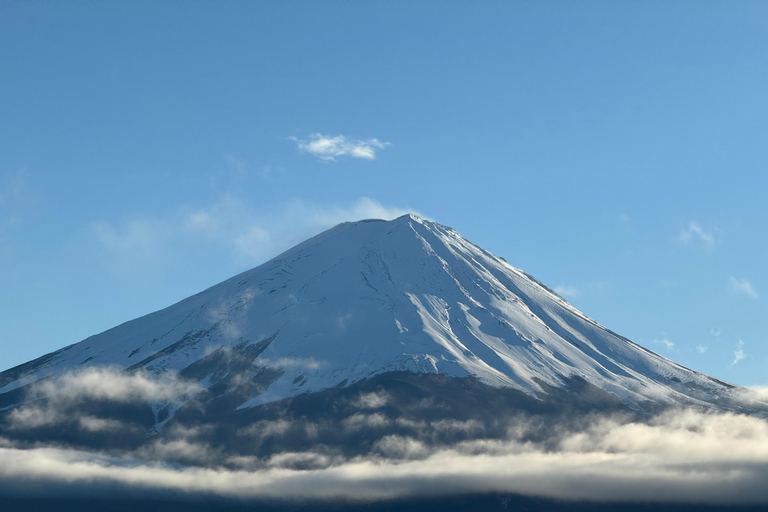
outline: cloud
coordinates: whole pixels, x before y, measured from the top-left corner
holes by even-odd
[[[678,236],[678,240],[683,243],[692,243],[695,241],[702,243],[705,247],[712,248],[716,243],[716,239],[713,232],[704,230],[698,223],[692,220],[688,223],[687,227],[682,230]]]
[[[315,370],[323,367],[329,364],[327,361],[321,361],[312,357],[306,358],[298,358],[286,357],[273,359],[265,357],[259,357],[256,362],[266,367],[279,368],[296,368],[310,370]]]
[[[414,213],[424,217],[415,210],[384,205],[373,199],[366,197],[361,197],[348,204],[333,204],[317,203],[299,200],[294,200],[289,202],[286,209],[286,217],[292,219],[302,218],[314,225],[331,227],[342,222],[369,219],[391,220],[409,213]]]
[[[150,219],[138,218],[123,222],[116,226],[112,224],[101,222],[92,224],[91,229],[99,245],[111,264],[120,269],[130,268],[157,257],[164,247],[164,242],[172,235],[170,226]]]
[[[23,167],[6,179],[4,184],[0,185],[0,205],[24,198],[27,191],[27,171]]]
[[[754,397],[760,400],[768,402],[768,386],[749,386],[747,389],[752,393]]]
[[[247,314],[254,299],[262,293],[258,288],[249,287],[225,299],[220,299],[217,303],[207,310],[206,316],[209,321],[217,324],[219,329],[226,339],[230,340],[234,340],[240,337],[245,329],[248,317]],[[222,349],[228,350],[227,346]]]
[[[729,279],[729,285],[732,292],[738,294],[744,295],[748,297],[756,299],[759,298],[759,294],[753,284],[748,280],[744,278],[738,278],[731,276]]]
[[[734,359],[729,366],[734,366],[739,362],[746,357],[743,349],[744,343],[740,338],[737,345],[737,349],[734,352]]]
[[[9,418],[9,428],[17,430],[43,427],[76,420],[81,429],[96,431],[121,428],[121,424],[110,419],[91,416],[82,413],[82,405],[91,402],[127,403],[132,402],[172,402],[189,398],[200,390],[197,384],[179,380],[171,375],[152,376],[142,373],[129,374],[116,368],[104,367],[93,367],[72,372],[33,383],[26,397],[27,401],[25,405],[11,411]]]
[[[698,344],[700,345],[697,345],[696,349],[700,354],[704,354],[708,349],[708,347],[704,345]]]
[[[660,340],[654,340],[654,342],[665,346],[667,350],[672,351],[674,351],[675,343],[672,342],[667,339],[668,338],[664,338]]]
[[[502,440],[479,439],[442,447],[430,446],[414,438],[390,435],[376,442],[368,456],[347,458],[312,451],[275,453],[260,469],[250,471],[217,467],[188,467],[58,448],[18,448],[9,443],[0,443],[0,493],[13,494],[33,487],[39,496],[74,491],[85,497],[106,488],[114,496],[163,491],[171,493],[202,493],[237,498],[347,499],[365,501],[398,498],[499,492],[568,500],[721,504],[768,504],[764,483],[768,475],[768,420],[729,413],[717,414],[686,410],[669,412],[643,422],[608,416],[597,418],[582,429],[563,431],[557,438],[544,443],[526,441],[523,432]],[[182,443],[162,447],[171,453],[206,459],[206,450]]]
[[[249,227],[243,232],[236,236],[234,243],[236,251],[243,257],[254,260],[260,257],[264,253],[264,248],[272,246],[272,238],[268,231],[259,226],[254,225]]]
[[[5,178],[4,183],[0,183],[0,244],[6,241],[5,237],[7,232],[11,231],[22,223],[22,217],[18,210],[21,204],[29,199],[28,188],[26,176],[26,169],[23,168]]]
[[[380,428],[388,426],[390,424],[390,420],[384,415],[378,413],[368,414],[358,413],[344,419],[341,423],[346,430],[351,431],[355,431],[367,428]]]
[[[386,205],[367,197],[361,197],[347,203],[320,203],[295,198],[270,208],[263,208],[230,194],[223,194],[214,203],[201,207],[187,207],[163,216],[149,217],[141,216],[115,223],[103,222],[92,224],[83,247],[88,253],[96,253],[103,265],[121,275],[127,271],[145,268],[151,264],[155,270],[161,260],[171,266],[181,259],[187,260],[192,255],[200,253],[202,248],[229,251],[232,263],[240,268],[253,266],[324,230],[346,221],[354,221],[372,218],[390,220],[408,213],[419,213],[411,209]]]
[[[380,391],[378,392],[373,392],[361,394],[353,403],[354,406],[361,409],[377,409],[383,407],[389,403],[392,398],[386,391]]]
[[[328,136],[317,133],[311,135],[306,139],[299,139],[291,136],[291,140],[295,141],[299,150],[313,155],[324,161],[336,161],[337,158],[346,156],[361,159],[372,160],[376,158],[376,151],[388,147],[391,143],[379,141],[375,138],[364,140],[353,139],[342,135]]]
[[[257,169],[245,160],[230,154],[225,156],[224,160],[229,170],[233,173],[235,178],[241,178],[255,174],[265,177],[269,176],[273,171],[284,172],[284,168],[274,168],[270,166],[263,166]]]
[[[580,296],[580,291],[573,287],[565,285],[559,285],[554,289],[557,294],[563,297],[572,298]]]

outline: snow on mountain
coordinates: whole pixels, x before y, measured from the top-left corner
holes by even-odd
[[[683,367],[637,345],[596,323],[529,275],[464,239],[455,230],[409,214],[389,222],[372,220],[341,224],[308,240],[265,263],[165,309],[131,321],[53,353],[0,374],[0,395],[45,377],[94,365],[192,376],[207,388],[233,368],[220,365],[228,353],[248,358],[244,371],[249,379],[265,371],[271,377],[242,401],[238,408],[246,408],[305,393],[349,385],[375,375],[393,371],[436,373],[457,377],[474,377],[494,387],[511,387],[539,397],[548,387],[565,388],[576,377],[614,394],[632,408],[641,409],[646,401],[670,404],[711,403],[738,393],[735,387]]]

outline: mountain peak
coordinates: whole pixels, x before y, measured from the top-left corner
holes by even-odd
[[[513,388],[538,398],[556,389],[571,389],[574,382],[588,382],[636,409],[647,403],[711,403],[730,393],[730,386],[680,366],[605,329],[531,277],[464,239],[454,230],[410,213],[389,221],[370,220],[341,224],[304,242],[268,262],[165,309],[127,323],[29,363],[0,374],[0,395],[50,375],[95,365],[180,375],[208,388],[236,369],[250,386],[237,391],[236,407],[243,408],[353,383],[390,372],[430,373],[459,378],[474,378],[489,386]]]

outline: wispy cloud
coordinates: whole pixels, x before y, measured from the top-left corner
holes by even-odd
[[[678,237],[678,240],[683,243],[689,243],[698,242],[709,248],[714,247],[716,240],[715,234],[711,231],[707,231],[695,221],[691,220],[685,228],[683,228]]]
[[[235,250],[242,256],[247,259],[256,260],[263,255],[265,247],[270,247],[272,244],[272,238],[269,232],[265,229],[256,225],[248,227],[245,231],[237,235],[234,240]]]
[[[570,298],[578,297],[580,295],[580,291],[576,288],[568,285],[561,284],[554,289],[557,294],[563,297]]]
[[[319,232],[342,222],[375,218],[389,220],[408,213],[419,213],[411,209],[386,205],[368,197],[361,197],[347,203],[324,203],[293,199],[275,207],[264,208],[231,194],[223,194],[213,203],[200,207],[186,208],[155,217],[139,216],[116,222],[99,222],[91,225],[89,232],[81,244],[91,254],[96,254],[102,264],[120,274],[164,262],[169,263],[185,254],[184,259],[206,247],[229,251],[233,263],[241,268],[255,265]]]
[[[377,151],[388,147],[391,143],[381,141],[375,138],[362,140],[350,138],[343,135],[328,136],[318,133],[310,135],[307,139],[301,139],[291,136],[291,140],[295,141],[299,150],[313,155],[325,161],[335,161],[340,157],[347,157],[371,160],[375,159]]]
[[[666,337],[660,340],[654,340],[655,343],[662,345],[668,350],[670,351],[674,351],[675,349],[675,343],[670,341]]]
[[[165,223],[154,219],[139,217],[115,223],[101,222],[91,224],[91,231],[103,253],[111,265],[122,271],[132,267],[139,266],[144,262],[155,258],[162,249],[165,241],[172,236],[173,227]]]
[[[303,218],[308,222],[317,226],[331,227],[342,222],[367,219],[376,219],[391,220],[409,213],[415,213],[422,217],[425,216],[412,209],[402,208],[383,204],[368,197],[361,197],[351,203],[347,204],[333,204],[321,203],[299,200],[294,200],[289,202],[286,209],[286,216],[292,219]]]
[[[263,177],[267,177],[273,173],[279,173],[285,170],[281,167],[274,167],[269,165],[255,166],[244,159],[231,154],[227,154],[224,159],[229,171],[233,173],[237,177],[241,178],[251,175],[258,175]]]
[[[0,176],[0,243],[4,242],[5,232],[12,230],[22,223],[22,217],[19,210],[19,206],[24,202],[30,198],[29,189],[27,182],[27,170],[23,168],[16,172],[5,177],[4,181]]]
[[[760,297],[755,287],[748,279],[744,278],[739,278],[731,276],[729,279],[729,285],[732,292],[756,299]]]
[[[736,350],[734,352],[734,358],[729,366],[734,366],[746,357],[744,350],[744,342],[740,339],[739,339]]]
[[[20,199],[27,193],[27,172],[25,168],[22,168],[8,177],[6,179],[4,183],[0,185],[0,205],[9,202]]]
[[[708,348],[707,346],[699,344],[698,346],[697,344],[696,350],[701,354],[705,354],[703,353],[707,352]]]

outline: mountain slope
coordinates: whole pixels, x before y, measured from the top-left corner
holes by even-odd
[[[510,388],[538,397],[583,381],[614,395],[632,409],[641,409],[648,404],[723,404],[739,392],[732,386],[676,364],[602,327],[530,276],[467,241],[450,228],[410,215],[391,221],[365,221],[341,224],[291,249],[272,260],[165,309],[121,325],[76,344],[0,374],[0,394],[12,394],[32,382],[68,371],[105,365],[157,374],[171,372],[199,382],[204,389],[225,383],[234,408],[243,409],[306,393],[346,386],[388,372],[435,373],[450,377],[474,377],[488,386]]]

